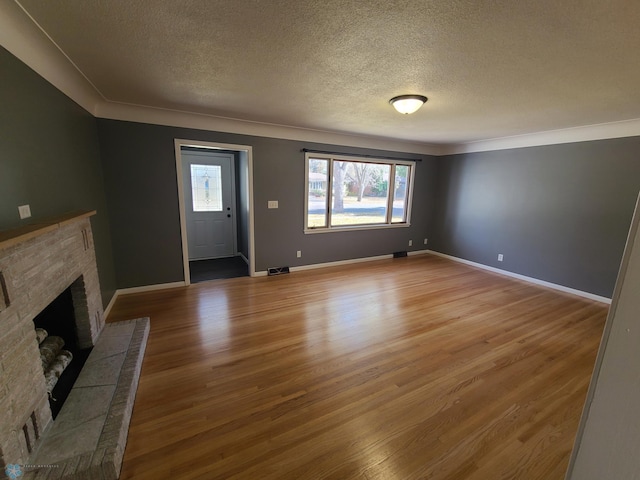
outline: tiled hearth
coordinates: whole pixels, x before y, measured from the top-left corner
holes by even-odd
[[[148,318],[105,325],[90,220],[94,212],[83,212],[0,233],[0,447],[0,466],[3,472],[7,465],[25,465],[21,478],[94,478],[114,479],[118,476],[149,326]],[[78,346],[82,348],[94,347],[58,417],[53,422],[33,320],[35,316],[70,286],[72,295]],[[37,471],[29,465],[52,464],[48,470]]]
[[[98,340],[59,415],[44,435],[41,444],[29,460],[29,465],[40,465],[40,468],[25,469],[23,480],[65,479],[114,480],[118,478],[122,463],[135,396],[149,330],[149,318],[106,324]]]

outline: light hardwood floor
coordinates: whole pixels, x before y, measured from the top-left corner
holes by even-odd
[[[121,479],[364,479],[397,480],[420,479],[531,479],[552,480],[564,477],[606,316],[606,305],[531,285],[429,255],[424,255],[266,277],[219,280],[177,289],[119,297],[107,321],[113,321],[150,316],[151,328],[124,459]]]

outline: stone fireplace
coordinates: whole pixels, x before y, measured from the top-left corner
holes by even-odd
[[[103,310],[90,222],[90,217],[96,212],[86,212],[65,216],[51,221],[0,233],[0,371],[2,380],[0,388],[0,465],[3,471],[6,464],[26,464],[52,421],[52,416],[34,326],[34,318],[64,291],[70,288],[73,304],[78,345],[82,348],[92,347],[96,342],[104,326]]]

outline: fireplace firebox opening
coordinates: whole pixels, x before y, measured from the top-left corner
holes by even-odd
[[[78,336],[78,332],[74,305],[80,302],[86,303],[86,298],[82,276],[69,286],[40,313],[33,320],[39,344],[45,380],[48,385],[48,390],[53,386],[49,394],[49,402],[53,420],[57,416],[81,371],[92,348],[81,348]]]

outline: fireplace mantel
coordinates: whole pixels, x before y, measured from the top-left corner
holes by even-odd
[[[89,211],[78,211],[65,214],[52,218],[32,223],[8,230],[0,231],[0,250],[6,248],[16,245],[20,243],[60,228],[71,223],[90,217],[96,214],[95,210]]]

